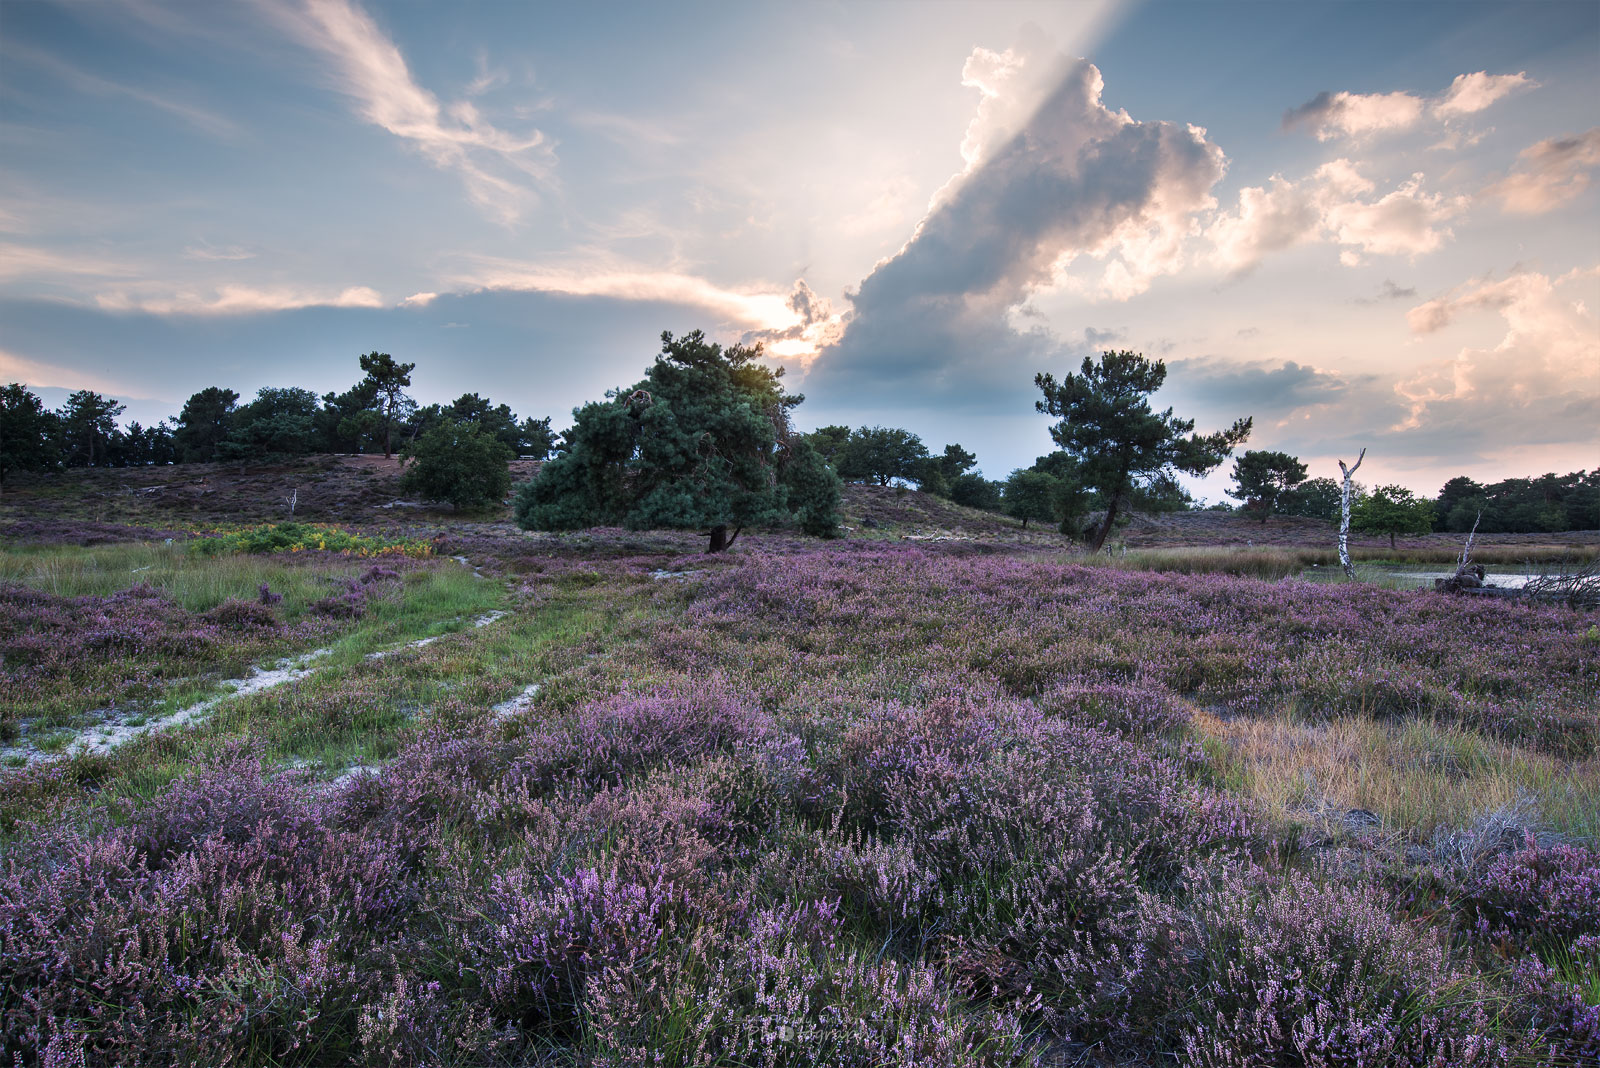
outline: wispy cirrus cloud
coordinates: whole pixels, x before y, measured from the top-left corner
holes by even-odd
[[[121,97],[133,100],[177,118],[202,132],[219,137],[231,137],[239,131],[237,125],[226,117],[172,92],[163,92],[147,86],[126,84],[80,68],[44,51],[8,43],[6,54],[7,62],[20,62],[49,73],[61,82],[82,93],[104,97]]]
[[[828,318],[832,314],[825,301],[799,281],[787,292],[768,287],[725,287],[698,276],[677,272],[608,265],[577,268],[563,268],[492,257],[476,257],[473,266],[452,278],[452,284],[464,289],[519,291],[685,305],[706,310],[730,325],[746,331],[783,333]]]
[[[1496,75],[1481,71],[1457,76],[1446,90],[1430,98],[1403,91],[1363,94],[1345,91],[1320,93],[1311,100],[1285,113],[1282,124],[1284,129],[1309,128],[1319,141],[1342,139],[1360,140],[1413,128],[1429,116],[1446,123],[1481,112],[1511,93],[1539,85],[1523,73]]]
[[[85,253],[62,249],[51,249],[0,241],[0,280],[8,281],[16,279],[43,279],[66,276],[115,278],[133,276],[138,270],[130,264],[96,253]]]
[[[468,98],[444,106],[434,94],[416,83],[399,48],[354,0],[277,0],[268,8],[299,43],[329,59],[336,87],[356,102],[362,118],[411,143],[434,165],[460,174],[472,203],[505,224],[514,223],[537,198],[536,186],[552,181],[553,153],[549,139],[537,129],[520,136],[505,132],[486,119]],[[470,96],[488,87],[483,76],[468,87]]]
[[[384,303],[380,294],[372,288],[363,286],[348,287],[337,292],[321,292],[292,287],[258,287],[243,285],[224,285],[210,292],[186,289],[166,294],[152,294],[145,292],[115,291],[98,295],[94,303],[103,310],[115,312],[137,312],[166,316],[226,316],[258,314],[294,310],[311,307],[356,308],[383,308]]]
[[[42,388],[70,390],[89,389],[97,392],[121,396],[130,395],[126,382],[55,365],[46,361],[34,359],[0,348],[0,382],[8,383],[15,382],[37,389]]]

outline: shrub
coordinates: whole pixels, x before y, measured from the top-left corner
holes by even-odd
[[[459,511],[486,509],[503,501],[512,486],[508,464],[516,457],[510,448],[478,423],[446,419],[401,449],[402,458],[409,461],[400,481],[401,491],[448,502]]]
[[[1319,1068],[1365,1065],[1500,1065],[1514,1051],[1493,1036],[1496,999],[1484,982],[1454,961],[1440,933],[1397,920],[1370,887],[1359,890],[1295,874],[1261,894],[1237,871],[1196,901],[1194,971],[1184,979],[1195,1001],[1180,1039],[1189,1064],[1216,1068],[1265,1064]]]

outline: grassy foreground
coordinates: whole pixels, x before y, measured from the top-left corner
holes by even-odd
[[[490,533],[456,543],[489,578],[447,560],[413,564],[370,614],[336,623],[347,645],[298,682],[224,703],[206,720],[98,755],[0,771],[0,997],[6,1055],[23,1064],[994,1065],[1129,1063],[1215,1065],[1580,1065],[1600,1055],[1600,640],[1592,618],[1563,609],[1218,574],[1128,570],[981,544],[826,546],[769,538],[720,559],[686,555],[658,536],[535,538]],[[285,600],[263,607],[283,629],[304,625],[329,573],[362,575],[371,561],[217,557],[234,577],[175,569],[162,594],[173,613],[206,614],[263,580]],[[40,569],[14,557],[6,586],[56,598],[116,598],[116,582]],[[105,684],[85,665],[51,694]],[[97,661],[121,670],[142,654],[112,647]],[[510,613],[482,627],[461,622],[490,606]]]

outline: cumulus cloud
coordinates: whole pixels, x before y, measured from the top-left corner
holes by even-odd
[[[1137,120],[1102,103],[1102,75],[1092,63],[1063,57],[1037,37],[1003,53],[975,50],[962,77],[982,95],[962,146],[965,167],[942,189],[904,247],[879,265],[849,297],[851,306],[839,344],[825,351],[811,372],[818,383],[892,379],[973,402],[988,382],[1010,377],[996,366],[1033,363],[1065,347],[1047,331],[1019,326],[1016,310],[1036,291],[1063,286],[1096,298],[1125,298],[1146,289],[1154,278],[1183,266],[1185,241],[1196,229],[1195,215],[1214,206],[1209,191],[1225,170],[1224,155],[1198,127]]]
[[[1492,75],[1481,71],[1457,76],[1442,96],[1434,102],[1431,109],[1434,115],[1443,119],[1450,119],[1483,111],[1502,98],[1520,89],[1531,88],[1537,85],[1523,72],[1505,75]]]
[[[1169,367],[1168,389],[1207,406],[1238,408],[1239,414],[1280,420],[1304,408],[1334,404],[1346,400],[1354,387],[1370,385],[1374,376],[1359,376],[1354,380],[1335,372],[1288,360],[1275,364],[1271,361],[1234,362],[1213,355],[1172,361]]]
[[[1449,88],[1430,98],[1403,91],[1380,93],[1322,92],[1308,102],[1284,113],[1283,129],[1308,128],[1321,142],[1342,138],[1358,140],[1414,128],[1429,116],[1441,122],[1450,122],[1483,111],[1514,91],[1538,86],[1525,73],[1493,75],[1483,71],[1456,76]]]
[[[135,311],[158,315],[204,316],[254,314],[315,307],[354,308],[380,308],[385,305],[379,293],[370,287],[348,287],[337,293],[321,293],[289,287],[259,288],[241,285],[226,285],[209,294],[187,289],[168,295],[144,295],[122,291],[103,294],[96,298],[96,304],[104,310],[118,312]]]
[[[1340,137],[1358,138],[1409,128],[1418,122],[1424,114],[1424,101],[1420,98],[1404,91],[1378,94],[1356,94],[1345,91],[1331,93],[1324,91],[1306,103],[1287,112],[1282,122],[1285,130],[1303,126],[1311,129],[1319,140],[1325,141]]]
[[[1591,310],[1600,267],[1555,278],[1531,270],[1468,285],[1459,292],[1416,306],[1408,315],[1409,326],[1420,335],[1446,327],[1471,310],[1498,312],[1506,329],[1500,341],[1491,347],[1464,347],[1452,358],[1425,364],[1399,381],[1395,387],[1408,409],[1393,431],[1422,434],[1426,439],[1497,445],[1594,444],[1594,412],[1600,409],[1600,326]]]
[[[1594,170],[1600,167],[1600,126],[1576,137],[1547,139],[1534,144],[1520,154],[1518,164],[1511,173],[1485,190],[1486,194],[1499,199],[1505,211],[1518,214],[1541,214],[1563,206],[1574,200],[1591,185]]]
[[[1362,262],[1363,255],[1401,255],[1413,257],[1437,250],[1452,234],[1446,222],[1466,208],[1468,199],[1424,192],[1423,175],[1418,173],[1381,197],[1372,197],[1377,187],[1346,158],[1326,163],[1310,176],[1297,182],[1274,174],[1266,187],[1244,187],[1234,210],[1218,214],[1204,232],[1213,245],[1212,261],[1232,273],[1248,272],[1268,254],[1313,241],[1324,241],[1342,246],[1340,261],[1352,267]]]
[[[353,0],[278,0],[269,9],[298,42],[329,60],[337,87],[357,102],[362,118],[411,143],[434,165],[460,173],[473,203],[508,225],[516,220],[536,195],[532,183],[550,180],[552,149],[544,135],[536,130],[524,136],[509,135],[489,122],[468,98],[444,107],[433,94],[416,83],[400,50]]]
[[[760,342],[766,346],[766,351],[775,357],[797,359],[804,363],[815,357],[821,349],[837,342],[843,329],[841,317],[834,311],[831,301],[816,294],[803,279],[795,282],[786,303],[799,320],[786,328],[770,328],[748,332],[742,340],[746,343]]]

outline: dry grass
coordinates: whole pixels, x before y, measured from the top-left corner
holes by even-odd
[[[1380,816],[1386,828],[1424,839],[1437,831],[1465,827],[1483,813],[1531,800],[1543,826],[1571,838],[1592,839],[1600,835],[1600,816],[1593,799],[1600,796],[1600,758],[1572,761],[1496,742],[1470,729],[1414,721],[1388,725],[1361,717],[1314,724],[1297,722],[1291,717],[1268,719],[1239,718],[1225,720],[1200,709],[1193,721],[1231,788],[1260,801],[1287,823],[1335,810],[1366,809]]]

